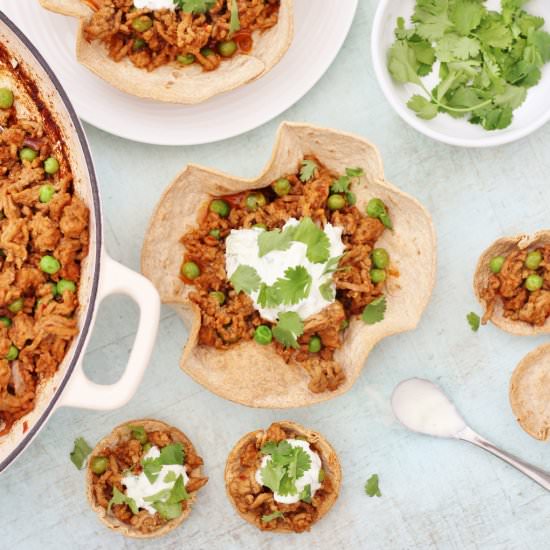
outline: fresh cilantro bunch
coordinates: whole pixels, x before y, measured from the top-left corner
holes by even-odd
[[[302,477],[311,467],[311,460],[307,452],[301,447],[294,447],[284,440],[278,443],[272,442],[267,442],[261,449],[262,454],[271,456],[271,458],[261,470],[262,483],[272,491],[282,496],[294,495],[298,494],[298,490],[296,486],[296,481]],[[311,487],[308,483],[300,493],[299,498],[305,502],[311,502]]]
[[[526,100],[527,89],[539,83],[542,66],[550,60],[550,34],[543,30],[545,19],[527,13],[523,8],[528,0],[501,0],[501,12],[488,11],[483,0],[417,0],[412,18],[413,28],[406,28],[403,18],[398,19],[395,31],[396,40],[389,52],[388,69],[396,82],[417,84],[425,93],[413,95],[407,104],[420,118],[428,120],[436,117],[439,113],[446,113],[456,118],[466,117],[471,123],[480,125],[487,130],[503,129],[511,124],[514,110]],[[438,84],[430,91],[421,78],[433,72],[435,63],[439,61]]]

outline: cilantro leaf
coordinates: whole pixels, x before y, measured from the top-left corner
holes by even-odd
[[[134,515],[138,513],[138,508],[135,501],[120,491],[115,487],[113,487],[113,496],[109,501],[107,510],[109,514],[113,505],[119,505],[124,504],[128,506]]]
[[[297,349],[300,347],[296,339],[303,334],[304,328],[303,322],[297,313],[293,312],[284,312],[279,314],[278,323],[272,330],[274,338],[286,347],[291,347]]]
[[[173,486],[166,502],[169,504],[174,504],[190,498],[190,495],[188,494],[184,484],[183,475],[179,475],[175,482]]]
[[[230,280],[234,288],[237,293],[244,292],[248,294],[258,290],[261,282],[261,279],[255,268],[247,265],[240,265],[235,271],[230,278]]]
[[[468,37],[460,36],[457,34],[446,34],[442,39],[438,41],[436,48],[436,54],[440,61],[445,62],[460,60],[466,60],[470,58],[475,57],[479,54],[480,46],[478,39]]]
[[[284,514],[280,511],[276,511],[270,514],[264,515],[261,517],[262,522],[269,522],[274,520],[275,519],[284,517]]]
[[[377,474],[373,474],[367,481],[364,488],[366,494],[370,497],[380,497],[382,496],[381,492],[379,488],[379,477]]]
[[[166,483],[168,483],[176,481],[177,477],[175,472],[171,471],[167,473],[163,480]]]
[[[75,438],[73,451],[70,454],[70,459],[76,467],[77,469],[81,470],[85,463],[88,456],[92,451],[91,447],[87,443],[82,437],[80,437],[76,439]]]
[[[333,257],[328,260],[322,275],[333,273],[339,270],[338,266],[340,261],[343,257],[343,255]]]
[[[330,251],[330,241],[325,232],[316,225],[310,217],[304,217],[296,227],[293,237],[294,241],[302,242],[307,245],[308,249],[306,255],[311,262],[316,263],[323,263],[328,260]]]
[[[161,449],[159,458],[161,465],[183,465],[185,458],[185,454],[182,443],[177,442],[166,446]]]
[[[420,95],[413,95],[408,102],[407,105],[410,109],[414,111],[419,118],[423,119],[428,120],[432,119],[436,117],[438,113],[438,106],[435,104],[429,101],[424,97]]]
[[[278,306],[282,304],[282,299],[278,292],[277,286],[271,285],[267,285],[264,283],[262,283],[258,294],[257,301],[259,305],[263,308],[273,308]]]
[[[450,18],[455,28],[461,36],[466,36],[480,25],[482,19],[486,13],[485,7],[475,0],[457,0],[451,9],[450,14]]]
[[[365,174],[364,169],[360,167],[357,167],[353,168],[346,168],[346,175],[349,177],[354,177],[359,178],[364,176]]]
[[[187,13],[202,14],[211,9],[216,4],[216,0],[173,0],[176,7]]]
[[[311,489],[311,485],[309,484],[304,487],[304,488],[300,494],[300,500],[307,503],[311,503],[312,502]]]
[[[311,180],[315,174],[318,170],[318,166],[316,162],[312,160],[307,160],[307,159],[302,162],[301,166],[300,175],[300,180],[304,183]]]
[[[288,268],[285,272],[285,278],[279,278],[274,284],[276,296],[280,299],[282,304],[289,305],[293,305],[298,303],[309,295],[311,288],[312,278],[306,268],[302,266]]]
[[[319,286],[319,289],[320,293],[324,300],[328,302],[330,302],[334,301],[335,297],[335,293],[332,284],[332,280],[329,280]]]
[[[332,193],[344,193],[349,191],[349,187],[351,183],[349,176],[342,176],[331,185],[330,189]]]
[[[505,49],[511,46],[513,38],[512,32],[505,24],[501,16],[497,14],[493,14],[492,16],[486,18],[480,27],[475,33],[482,43],[488,46],[496,48]]]
[[[149,458],[142,461],[143,471],[147,478],[151,484],[155,483],[162,468],[162,464],[159,458]]]
[[[261,470],[261,477],[263,485],[267,487],[275,493],[279,491],[280,484],[285,474],[285,470],[283,465],[276,464],[272,458]]]
[[[373,301],[365,307],[361,316],[363,322],[369,325],[375,324],[383,320],[385,315],[387,305],[385,296],[381,296]]]
[[[430,40],[436,40],[442,37],[448,29],[452,27],[452,23],[449,19],[447,11],[448,5],[448,0],[417,0],[417,2],[412,19],[416,24],[416,32],[423,38]]]
[[[282,251],[288,250],[290,248],[294,232],[294,226],[290,226],[283,231],[277,229],[270,231],[262,231],[258,236],[259,257],[261,258],[270,252],[275,250]]]
[[[146,432],[143,426],[129,425],[128,424],[128,428],[131,430],[132,436],[135,440],[136,439],[141,442],[142,441],[146,441],[147,437]]]
[[[240,21],[239,16],[239,11],[238,7],[237,0],[231,0],[231,7],[230,24],[229,31],[230,35],[241,29]]]
[[[160,516],[167,520],[177,519],[182,513],[182,507],[181,502],[173,503],[169,503],[160,501],[152,504],[152,507],[157,510]]]
[[[295,447],[291,450],[293,451],[292,456],[288,466],[288,473],[289,477],[296,480],[301,478],[307,470],[311,469],[311,460],[309,456],[302,447]]]
[[[477,332],[479,330],[480,326],[480,316],[473,312],[470,312],[466,317],[471,329],[473,332]]]
[[[406,41],[398,40],[392,46],[389,54],[388,69],[391,75],[397,82],[404,83],[408,83],[421,84],[421,80],[417,73],[417,63],[414,51],[412,49]]]

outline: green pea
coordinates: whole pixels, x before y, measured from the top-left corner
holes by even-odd
[[[213,229],[209,231],[209,236],[210,236],[218,240],[221,238],[221,231],[218,229]]]
[[[54,256],[46,255],[40,259],[39,266],[42,271],[51,275],[56,273],[60,270],[61,266],[58,260],[53,257]]]
[[[13,92],[10,89],[6,88],[0,88],[0,108],[3,109],[7,109],[13,106],[14,100]]]
[[[19,354],[19,351],[17,347],[12,344],[11,346],[10,344],[9,350],[5,358],[6,358],[7,361],[12,361],[16,360]]]
[[[348,319],[344,319],[341,323],[340,325],[340,329],[341,331],[345,330],[349,327],[349,323],[350,324]]]
[[[373,198],[368,202],[366,210],[369,217],[378,218],[383,215],[387,213],[386,208],[384,203],[381,199],[377,198]]]
[[[528,253],[525,262],[525,267],[531,270],[537,270],[540,265],[542,261],[542,255],[540,251],[536,250]]]
[[[384,270],[380,269],[373,269],[370,271],[370,275],[372,282],[376,284],[384,282],[386,279],[386,273]]]
[[[215,54],[215,52],[210,48],[205,47],[200,50],[200,52],[203,56],[207,57],[211,56]]]
[[[544,281],[542,277],[538,275],[534,274],[528,276],[525,282],[525,288],[531,292],[537,291],[538,290],[542,288]]]
[[[490,269],[492,273],[496,274],[500,273],[501,270],[505,261],[505,257],[501,256],[498,256],[491,259],[489,265]]]
[[[133,43],[132,48],[133,51],[137,51],[141,49],[146,46],[146,42],[144,39],[140,38],[136,38]]]
[[[253,192],[255,193],[250,193],[247,197],[245,201],[246,206],[248,210],[253,211],[257,210],[257,208],[265,206],[268,202],[262,192]]]
[[[281,178],[272,184],[272,187],[275,193],[279,196],[283,196],[287,195],[290,191],[291,187],[290,181],[285,178]]]
[[[49,203],[55,194],[55,189],[53,185],[49,184],[45,184],[40,187],[39,192],[39,200],[40,202],[45,204]]]
[[[103,474],[107,470],[109,463],[108,458],[101,456],[97,456],[92,459],[91,466],[92,472],[99,475]]]
[[[180,64],[185,65],[189,65],[194,63],[196,59],[195,55],[194,55],[190,53],[183,55],[179,55],[175,58]]]
[[[31,162],[37,157],[38,153],[38,152],[33,149],[29,147],[25,147],[20,150],[19,155],[19,156],[22,161],[27,161]]]
[[[262,345],[267,345],[271,343],[273,337],[272,332],[269,326],[265,325],[259,325],[255,330],[254,334],[254,338],[256,342]]]
[[[9,311],[12,313],[17,313],[21,311],[22,310],[24,306],[24,302],[23,298],[19,298],[13,302],[8,306]]]
[[[373,263],[376,268],[384,269],[388,267],[390,262],[390,258],[388,253],[385,249],[381,248],[375,248],[372,253],[372,257]]]
[[[145,15],[142,15],[132,20],[132,28],[139,32],[144,32],[148,30],[153,26],[153,22],[151,18]]]
[[[220,199],[216,199],[210,202],[209,207],[210,211],[215,213],[224,218],[228,216],[230,212],[230,207],[228,203],[224,200]]]
[[[12,324],[12,322],[10,318],[5,316],[1,316],[3,317],[0,317],[0,322],[5,328],[9,328]]]
[[[133,429],[131,429],[132,437],[137,440],[138,440],[141,445],[146,445],[148,442],[148,437],[146,432],[144,428],[140,426],[137,426]]]
[[[193,280],[200,276],[201,272],[199,266],[194,262],[190,261],[186,262],[182,265],[181,272],[184,277],[190,280]]]
[[[320,351],[322,346],[321,338],[317,336],[312,336],[308,344],[308,351],[311,353],[316,353]]]
[[[267,225],[262,223],[257,223],[259,224],[255,224],[251,227],[260,229],[264,230],[267,230]]]
[[[76,291],[76,287],[75,283],[69,280],[63,279],[62,279],[57,283],[56,287],[56,291],[59,295],[63,295],[63,293],[68,291],[69,292],[73,293]]]
[[[331,210],[338,210],[342,209],[346,206],[346,202],[345,197],[339,194],[334,194],[329,197],[327,201],[327,207]]]
[[[45,172],[51,175],[57,173],[60,167],[58,160],[54,157],[48,157],[44,162],[44,168]]]
[[[234,55],[237,50],[237,46],[236,42],[232,40],[224,41],[218,44],[218,51],[222,57],[230,57]]]
[[[217,301],[220,306],[224,304],[226,299],[226,297],[224,293],[220,291],[213,291],[208,295]]]

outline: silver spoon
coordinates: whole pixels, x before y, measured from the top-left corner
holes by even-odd
[[[452,403],[439,386],[430,381],[417,378],[402,381],[394,390],[391,401],[394,414],[401,424],[413,431],[437,437],[452,438],[468,442],[496,456],[514,467],[546,489],[550,491],[550,473],[523,461],[517,457],[498,448],[470,428]]]

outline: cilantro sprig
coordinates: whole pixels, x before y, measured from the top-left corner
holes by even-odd
[[[173,0],[173,3],[180,9],[186,13],[203,14],[215,6],[217,0]]]
[[[364,489],[367,496],[372,497],[381,497],[382,495],[379,486],[379,478],[378,474],[374,474],[366,481]]]
[[[298,446],[294,447],[287,441],[284,440],[278,443],[271,441],[266,443],[261,449],[262,454],[272,457],[261,470],[261,477],[263,485],[267,487],[273,492],[283,496],[299,494],[296,485],[296,481],[302,477],[311,467],[311,459],[304,449]],[[307,486],[309,490],[304,489],[298,497],[306,502],[311,501],[311,487]]]
[[[284,513],[280,511],[276,511],[270,514],[264,515],[261,517],[262,522],[269,522],[274,520],[275,519],[282,518],[284,517]]]
[[[315,161],[306,159],[301,163],[300,176],[300,180],[304,183],[310,181],[314,176],[316,172],[318,172],[319,167]]]
[[[550,59],[550,34],[543,30],[544,19],[527,13],[523,8],[523,0],[501,0],[501,12],[488,11],[482,0],[417,0],[412,19],[412,27],[406,28],[404,18],[398,18],[395,33],[396,40],[390,50],[387,70],[398,83],[412,83],[418,85],[425,94],[414,94],[406,105],[421,119],[434,119],[440,112],[458,118],[466,117],[471,123],[480,125],[487,130],[504,129],[512,123],[513,111],[525,102],[528,88],[537,84],[541,77],[541,69]],[[436,61],[440,62],[438,84],[430,91],[421,78],[432,72]]]
[[[364,323],[371,325],[380,322],[384,319],[385,314],[387,305],[385,296],[381,296],[370,303],[365,307],[362,313],[361,317]]]
[[[272,330],[274,338],[286,347],[291,347],[295,349],[300,348],[297,339],[304,333],[304,323],[298,314],[294,312],[283,312],[279,314],[277,323]]]
[[[70,458],[73,463],[78,470],[82,469],[85,463],[88,456],[92,451],[92,449],[85,440],[81,437],[75,439],[73,451],[70,454]]]

